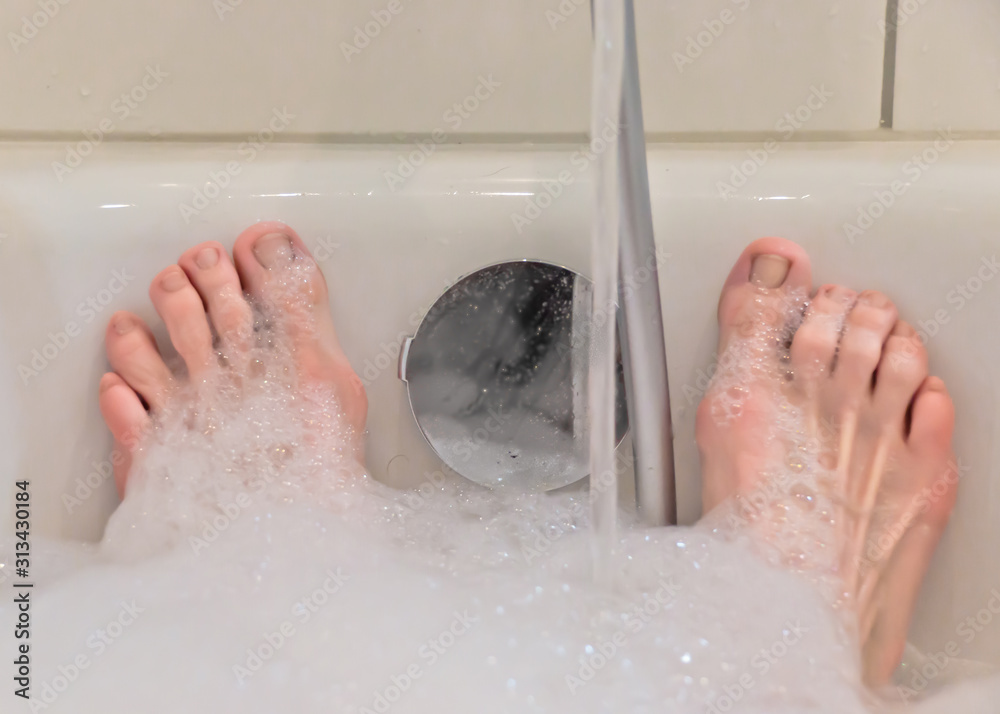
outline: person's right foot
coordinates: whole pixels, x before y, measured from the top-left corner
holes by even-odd
[[[255,324],[250,299],[267,311],[268,319],[277,322],[290,343],[298,386],[330,391],[339,411],[337,418],[351,433],[359,462],[368,403],[361,381],[353,371],[336,337],[323,275],[298,235],[283,223],[262,222],[244,231],[235,241],[233,262],[220,242],[203,243],[185,252],[177,263],[164,269],[151,283],[150,296],[187,371],[179,380],[164,363],[150,330],[139,317],[126,311],[113,314],[106,332],[106,350],[113,371],[101,377],[99,402],[102,414],[115,439],[115,476],[120,496],[124,494],[134,451],[154,414],[164,409],[180,381],[208,384],[201,409],[209,410],[218,396],[212,393],[220,370],[233,377],[254,376],[254,364],[248,364],[255,333],[267,325]],[[320,411],[321,429],[332,429],[333,415]]]
[[[719,307],[719,369],[698,411],[696,435],[702,457],[704,513],[728,500],[736,515],[746,516],[759,536],[773,543],[788,563],[805,569],[827,567],[843,580],[842,594],[856,612],[866,680],[871,684],[885,683],[899,663],[919,587],[954,504],[958,473],[951,448],[955,409],[941,379],[928,376],[926,352],[913,327],[898,319],[895,305],[881,293],[825,285],[813,294],[808,256],[798,245],[778,238],[765,238],[752,243],[739,258],[723,289]],[[812,539],[803,547],[803,532]]]

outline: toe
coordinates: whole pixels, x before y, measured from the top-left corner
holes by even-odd
[[[811,302],[804,318],[793,339],[790,350],[792,368],[796,377],[808,380],[829,376],[832,369],[837,347],[844,324],[845,318],[856,298],[856,292],[841,286],[827,285],[820,288]]]
[[[217,335],[225,342],[244,347],[248,342],[252,327],[252,311],[243,294],[238,274],[224,247],[218,242],[207,242],[190,249],[182,255],[178,263],[185,273],[207,307],[208,315]]]
[[[878,589],[866,618],[871,622],[863,648],[863,666],[865,681],[872,686],[881,686],[889,680],[901,661],[919,590],[941,535],[941,530],[919,524],[908,530],[894,551],[892,558],[880,580]]]
[[[338,341],[329,307],[327,287],[322,274],[300,237],[286,224],[275,222],[263,222],[250,227],[238,237],[233,250],[235,264],[243,286],[266,309],[276,309],[282,316],[281,325],[291,339],[301,372],[309,378],[332,383],[342,400],[349,422],[361,431],[367,414],[367,399],[360,380],[353,371]]]
[[[125,481],[131,462],[132,453],[150,423],[150,419],[137,393],[116,373],[107,373],[102,377],[99,387],[99,406],[103,417],[115,440],[115,449],[111,456],[115,471],[116,483],[120,496],[124,495]]]
[[[170,371],[160,355],[150,331],[139,318],[129,312],[119,312],[114,314],[109,322],[105,337],[107,354],[111,366],[124,380],[130,388],[144,399],[154,411],[162,406],[170,389],[173,379]]]
[[[896,425],[901,432],[905,427],[905,417],[915,394],[927,377],[928,372],[927,353],[914,328],[906,322],[901,321],[896,323],[885,344],[882,356],[877,369],[874,399],[874,406],[884,424]]]
[[[132,449],[135,447],[149,423],[149,416],[137,393],[116,373],[106,373],[102,378],[99,385],[99,404],[103,417],[116,441]]]
[[[917,391],[913,401],[911,422],[908,437],[908,446],[920,459],[942,461],[950,454],[955,420],[955,407],[943,381],[936,377],[931,376],[926,378]],[[954,462],[948,464],[949,474],[954,468]]]
[[[878,580],[871,602],[865,605],[866,619],[873,624],[864,646],[865,675],[869,683],[877,685],[886,682],[899,663],[917,597],[932,557],[954,507],[960,473],[951,445],[955,414],[953,403],[942,381],[935,377],[924,377],[912,399],[912,417],[907,443],[909,463],[900,475],[905,477],[905,486],[896,485],[897,493],[886,495],[899,500],[891,510],[902,519],[889,530],[903,532]],[[902,336],[916,339],[908,326],[894,332],[892,339]],[[906,367],[913,372],[907,378],[914,381],[922,370]],[[879,366],[878,391],[883,383],[883,367]],[[915,360],[908,354],[908,361],[920,363],[922,358]]]
[[[285,224],[277,222],[261,222],[249,228],[238,237],[233,251],[235,263],[242,283],[249,293],[263,304],[276,307],[293,318],[285,323],[295,342],[315,342],[323,353],[339,356],[343,354],[337,339],[329,307],[326,283],[321,271],[298,234]]]
[[[212,344],[212,336],[202,299],[180,267],[174,264],[161,272],[152,282],[149,293],[154,306],[166,325],[172,344],[183,359],[191,376],[196,378],[217,361]]]
[[[253,296],[266,300],[274,299],[276,290],[289,287],[286,280],[288,271],[294,269],[301,284],[295,286],[299,298],[305,298],[310,305],[326,308],[327,292],[323,276],[304,243],[294,230],[281,222],[261,222],[245,230],[237,239],[233,250],[236,267],[243,285]]]
[[[842,400],[853,409],[870,396],[875,372],[881,358],[884,344],[897,320],[897,308],[887,296],[874,291],[862,292],[847,317],[843,336],[840,342],[834,374],[835,387]]]
[[[785,322],[785,301],[789,295],[801,293],[803,297],[811,292],[811,270],[808,256],[802,248],[790,241],[778,238],[763,238],[751,243],[736,262],[723,288],[719,305],[720,345],[726,345],[733,336],[752,336],[761,328],[774,327]]]

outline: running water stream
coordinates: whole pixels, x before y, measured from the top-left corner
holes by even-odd
[[[593,319],[589,387],[591,489],[590,500],[593,534],[594,579],[597,583],[606,586],[612,583],[617,535],[617,486],[614,478],[615,422],[615,365],[617,284],[618,270],[620,190],[618,151],[618,134],[596,155],[596,191],[592,231]],[[602,129],[610,124],[617,125],[621,104],[624,58],[625,14],[622,0],[597,0],[593,3],[594,39],[591,115],[591,138],[599,136]]]

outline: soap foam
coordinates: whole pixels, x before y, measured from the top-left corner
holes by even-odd
[[[198,386],[188,386],[161,416],[139,453],[127,494],[98,547],[35,541],[32,701],[24,711],[113,712],[239,711],[408,712],[767,712],[866,712],[889,706],[868,693],[860,683],[857,644],[817,580],[788,571],[787,554],[809,547],[814,534],[788,545],[797,528],[775,529],[773,551],[730,515],[754,513],[736,503],[693,528],[646,529],[621,520],[612,588],[592,584],[589,509],[586,493],[527,494],[491,492],[456,478],[434,477],[417,494],[398,492],[373,481],[355,459],[358,435],[345,426],[334,397],[298,378],[289,338],[260,311],[248,360],[232,358]],[[962,701],[964,711],[989,711],[1000,680],[946,691],[952,702],[924,702],[919,714],[943,711]],[[801,481],[814,467],[790,461],[780,489],[764,498],[770,510],[790,499],[816,509],[816,491]],[[735,390],[721,417],[737,408],[750,371],[766,368],[749,343],[715,383]],[[6,584],[0,611],[7,633],[13,629],[12,591]],[[777,438],[790,438],[800,417],[789,404],[789,424]],[[8,568],[13,547],[2,550]]]

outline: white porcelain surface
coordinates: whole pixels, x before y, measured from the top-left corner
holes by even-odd
[[[399,485],[412,484],[438,465],[416,429],[395,370],[394,347],[447,284],[472,269],[503,259],[535,257],[588,271],[590,189],[573,148],[528,152],[482,148],[442,150],[392,193],[383,176],[400,162],[397,149],[328,149],[291,145],[271,147],[246,164],[217,199],[186,224],[179,208],[239,154],[237,146],[107,145],[60,184],[49,167],[62,145],[0,144],[0,471],[6,480],[32,479],[35,533],[96,539],[117,498],[109,480],[69,515],[63,501],[108,453],[109,441],[96,408],[97,381],[106,367],[101,345],[105,321],[114,309],[132,308],[159,325],[145,295],[149,279],[191,244],[212,238],[229,243],[243,227],[261,218],[281,219],[295,226],[315,252],[328,276],[335,315],[347,353],[362,376],[374,364],[368,457],[372,473]],[[882,289],[896,299],[902,313],[923,330],[935,319],[940,327],[928,343],[933,369],[949,382],[958,407],[957,452],[970,471],[963,478],[956,517],[935,562],[914,635],[919,645],[942,648],[965,617],[976,614],[1000,583],[994,560],[1000,547],[1000,471],[996,454],[1000,376],[1000,279],[981,281],[977,296],[959,305],[952,292],[956,285],[970,285],[983,264],[1000,252],[1000,219],[994,199],[1000,190],[1000,144],[977,142],[947,146],[945,156],[914,178],[911,157],[932,147],[925,144],[831,144],[783,146],[740,190],[723,200],[718,187],[759,146],[657,146],[650,152],[650,177],[658,244],[670,254],[661,271],[683,522],[698,518],[699,487],[692,418],[716,345],[715,309],[719,287],[743,245],[761,235],[780,235],[800,241],[814,258],[816,281]],[[566,171],[575,181],[519,234],[512,219]],[[843,229],[893,185],[902,190],[891,207],[853,243]],[[1000,660],[1000,629],[993,627],[962,648],[962,656]],[[55,355],[35,376],[18,373],[36,350]],[[0,489],[0,527],[10,530],[12,488]],[[45,347],[73,322],[81,331],[61,347]],[[116,273],[129,283],[123,292],[109,293]]]
[[[255,2],[247,0],[175,0],[169,3],[138,3],[127,0],[7,0],[0,9],[0,131],[93,132],[104,122],[117,135],[256,133],[265,128],[274,109],[285,109],[295,117],[283,130],[287,134],[378,134],[443,132],[449,139],[476,133],[511,134],[584,133],[589,126],[590,16],[587,0],[505,0],[501,2],[382,0]],[[884,1],[803,3],[790,0],[638,0],[636,6],[646,127],[652,132],[784,131],[777,123],[807,102],[815,87],[833,95],[796,130],[860,130],[877,128],[881,86],[882,38],[877,27]],[[500,84],[480,102],[469,100],[483,77]],[[466,103],[473,110],[455,113],[452,105]]]
[[[924,130],[950,126],[957,130],[995,131],[1000,129],[1000,48],[996,40],[1000,32],[1000,5],[989,0],[964,0],[957,2],[936,2],[908,0],[900,3],[900,22],[898,35],[894,127],[906,130]]]

